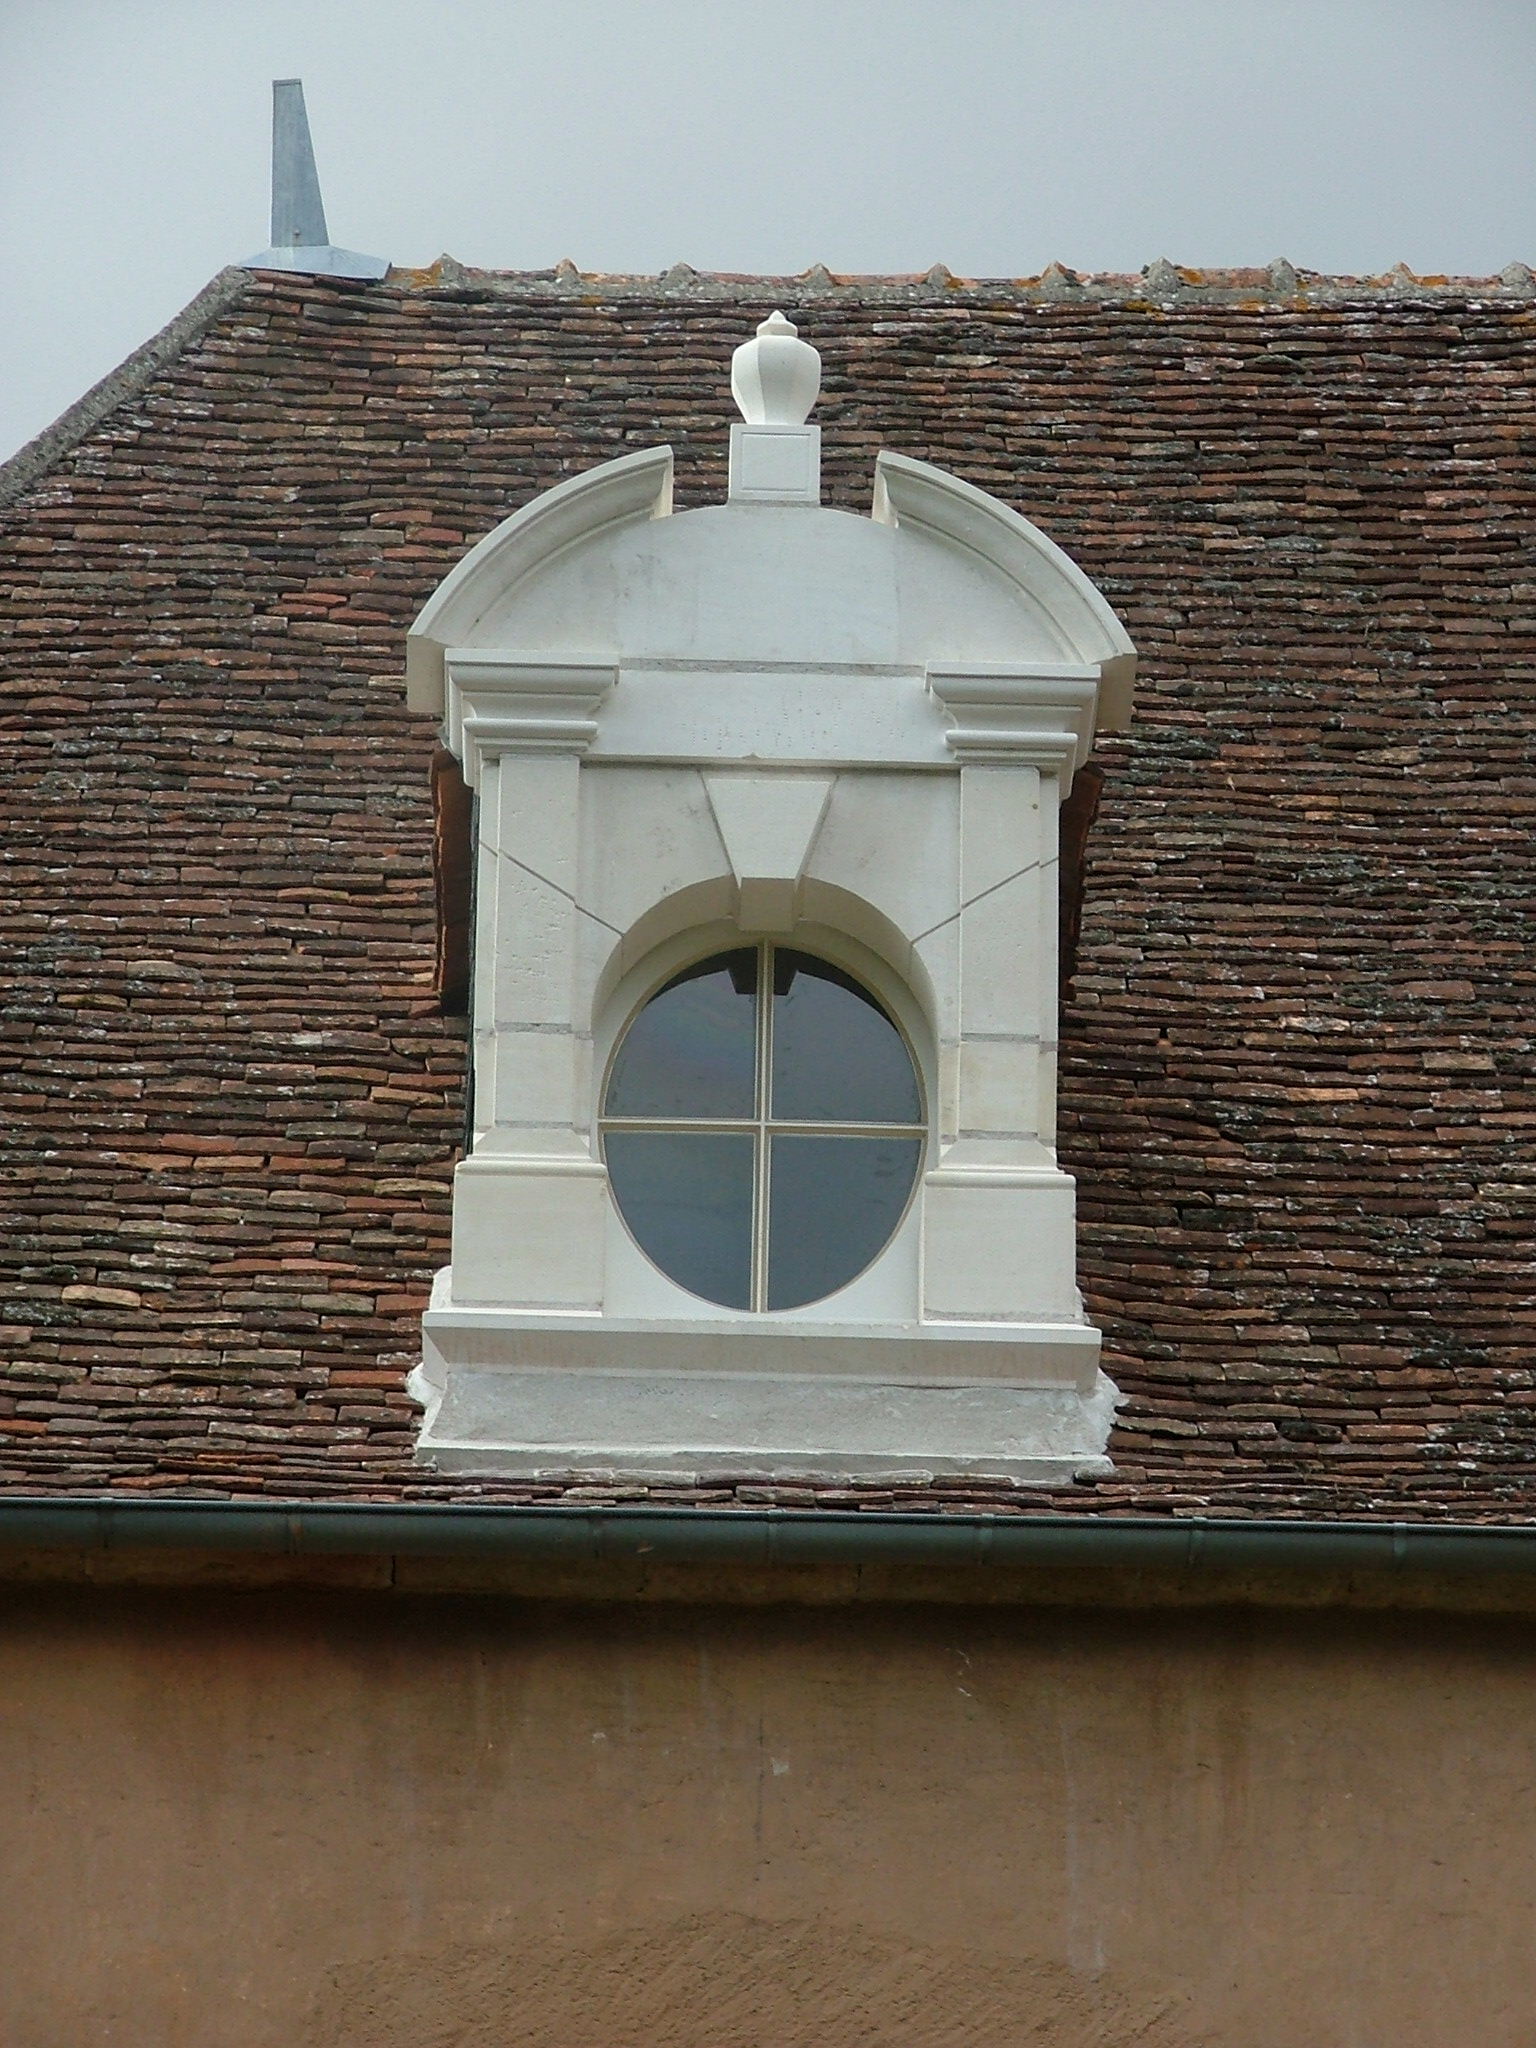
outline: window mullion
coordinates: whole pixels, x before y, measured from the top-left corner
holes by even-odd
[[[674,1117],[606,1117],[601,1120],[602,1130],[695,1134],[753,1134],[757,1127],[755,1118],[692,1118]]]

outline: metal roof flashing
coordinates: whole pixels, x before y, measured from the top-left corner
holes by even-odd
[[[382,279],[390,269],[389,261],[339,247],[330,243],[300,79],[273,80],[273,125],[271,247],[241,263],[240,268],[373,280]]]

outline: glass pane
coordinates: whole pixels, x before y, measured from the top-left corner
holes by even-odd
[[[877,1002],[850,977],[824,961],[787,949],[775,949],[773,1001],[772,1116],[779,1119],[913,1123],[921,1121],[917,1079],[909,1053],[897,1029]]]
[[[609,1116],[657,1118],[752,1118],[755,1106],[755,1032],[757,953],[752,948],[703,961],[675,978],[643,1007],[623,1038],[610,1075],[604,1111]]]
[[[725,1306],[745,1309],[751,1306],[751,1251],[755,1140],[750,1135],[608,1131],[603,1147],[617,1206],[639,1246],[662,1271],[689,1291]]]
[[[771,1310],[795,1307],[830,1294],[858,1275],[886,1244],[901,1218],[917,1172],[921,1144],[918,1139],[798,1136],[775,1133],[771,1140],[767,1305]]]

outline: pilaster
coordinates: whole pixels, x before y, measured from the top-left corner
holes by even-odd
[[[935,1319],[966,1321],[1081,1314],[1075,1279],[1075,1189],[1054,1159],[1057,973],[1058,818],[1061,796],[1091,743],[1096,678],[1081,670],[1018,665],[993,669],[930,667],[929,686],[955,720],[945,738],[961,766],[958,1033],[951,1065],[953,1096],[947,1128],[952,1133],[925,1181],[924,1314]]]
[[[601,1305],[606,1174],[591,1152],[585,1101],[586,1022],[577,1015],[580,758],[596,733],[595,711],[615,679],[611,663],[454,650],[447,659],[449,729],[480,796],[474,1033],[477,1121],[475,1149],[456,1171],[452,1252],[457,1300],[595,1312]]]

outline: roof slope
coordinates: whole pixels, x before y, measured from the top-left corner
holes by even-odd
[[[1536,817],[1536,429],[1530,281],[1435,287],[1171,273],[1160,279],[1019,285],[802,280],[790,298],[824,357],[825,476],[831,501],[863,509],[881,444],[942,464],[1025,511],[1099,583],[1143,651],[1137,724],[1099,753],[1109,781],[1092,840],[1075,996],[1063,1018],[1062,1151],[1079,1180],[1082,1282],[1127,1402],[1111,1481],[1022,1497],[993,1482],[821,1490],[833,1502],[1536,1519],[1535,906],[1531,826]],[[473,541],[530,494],[629,447],[672,442],[682,503],[723,496],[728,354],[783,281],[488,278],[447,268],[372,285],[251,274],[18,470],[0,527],[10,644],[1,688],[12,763],[7,818],[5,1327],[0,1328],[0,1489],[627,1500],[640,1488],[439,1481],[410,1464],[415,1412],[402,1392],[429,1275],[447,1256],[448,1181],[462,1116],[462,1026],[435,1003],[428,724],[402,709],[403,632],[426,595]],[[719,1474],[661,1498],[804,1501],[758,1474]]]

